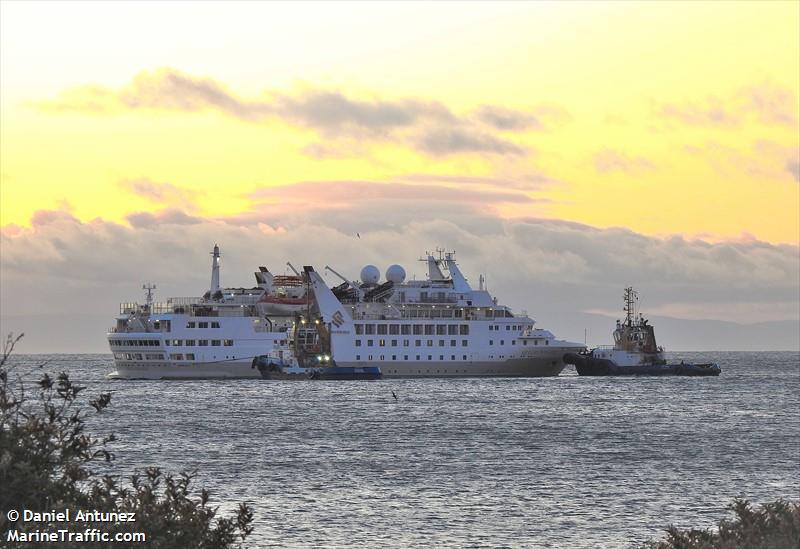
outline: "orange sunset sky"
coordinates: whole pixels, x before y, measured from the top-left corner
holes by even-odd
[[[124,297],[136,298],[142,281],[152,279],[179,295],[197,293],[207,282],[207,251],[217,240],[230,255],[229,283],[248,284],[252,267],[267,262],[279,271],[286,261],[335,262],[355,275],[364,263],[411,262],[436,244],[464,251],[459,260],[474,280],[483,271],[502,301],[517,301],[542,322],[583,340],[583,325],[570,323],[570,315],[611,315],[626,282],[643,286],[651,313],[678,320],[734,322],[796,322],[800,316],[798,271],[800,235],[800,3],[796,2],[663,2],[357,3],[150,3],[2,2],[0,9],[0,205],[3,330],[61,323],[79,304],[93,330],[101,331]],[[84,330],[49,346],[32,335],[30,352],[103,348],[102,337]]]

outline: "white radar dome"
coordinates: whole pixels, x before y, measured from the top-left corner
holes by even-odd
[[[380,274],[379,270],[376,266],[372,265],[366,265],[361,269],[360,275],[361,281],[365,284],[377,284],[380,278]]]
[[[400,284],[404,282],[406,276],[406,272],[402,266],[394,264],[388,267],[385,274],[387,281],[391,281],[395,284]]]

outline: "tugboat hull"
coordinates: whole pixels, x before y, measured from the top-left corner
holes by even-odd
[[[569,353],[564,356],[564,362],[574,365],[578,374],[582,376],[624,376],[628,375],[639,376],[718,376],[721,372],[720,367],[715,363],[697,364],[688,363],[666,364],[645,364],[626,366],[621,366],[608,359],[597,358],[573,353]]]

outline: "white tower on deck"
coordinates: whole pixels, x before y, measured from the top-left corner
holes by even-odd
[[[219,290],[220,286],[219,281],[219,265],[220,257],[219,248],[216,243],[211,253],[212,257],[212,271],[211,278],[210,291],[212,295]]]

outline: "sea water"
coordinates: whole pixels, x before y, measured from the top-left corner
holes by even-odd
[[[109,381],[104,376],[114,369],[110,355],[19,355],[13,359],[21,376],[32,381],[42,372],[65,372],[88,389],[81,395],[88,399],[111,390],[113,404],[99,415],[89,408],[90,431],[99,436],[113,431],[119,439],[109,447],[117,457],[107,472],[125,475],[152,465],[171,471],[197,471],[196,486],[208,488],[223,513],[233,510],[239,502],[249,502],[255,511],[255,531],[248,540],[251,546],[413,546],[630,547],[663,535],[665,526],[710,527],[731,514],[725,507],[738,495],[760,504],[779,498],[800,498],[800,356],[797,352],[671,353],[671,360],[715,361],[723,368],[721,377],[605,378],[578,377],[570,366],[560,377],[520,379],[396,379],[370,382],[230,380],[188,381]]]

